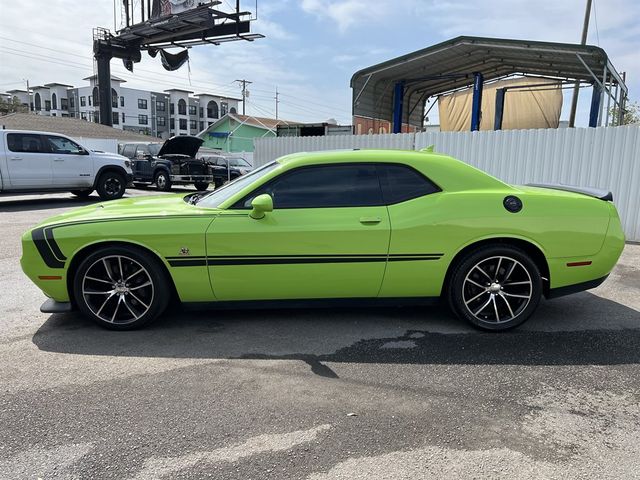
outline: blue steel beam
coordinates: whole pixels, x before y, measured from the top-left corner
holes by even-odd
[[[504,108],[505,100],[506,88],[501,88],[496,90],[495,114],[494,125],[494,130],[502,130]]]
[[[393,133],[401,133],[402,129],[403,106],[404,100],[404,82],[400,81],[395,84],[394,91],[394,97],[393,120]]]
[[[473,95],[472,110],[471,127],[471,131],[477,131],[480,129],[481,115],[482,93],[483,91],[483,77],[482,73],[476,72],[474,74]]]
[[[601,87],[597,84],[593,84],[593,91],[591,101],[591,105],[589,119],[589,127],[597,127],[599,118],[601,97]]]

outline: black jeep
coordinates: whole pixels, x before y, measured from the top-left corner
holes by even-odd
[[[159,190],[168,191],[174,185],[194,184],[197,190],[206,190],[210,184],[221,185],[227,178],[226,169],[217,167],[201,159],[196,159],[196,153],[204,141],[200,138],[192,136],[176,136],[166,140],[164,144],[148,142],[125,143],[121,147],[121,154],[132,160],[133,180],[135,187],[143,187],[154,183]]]

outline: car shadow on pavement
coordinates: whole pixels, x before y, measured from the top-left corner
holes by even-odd
[[[45,196],[37,198],[30,197],[30,198],[19,199],[19,197],[12,197],[12,200],[0,201],[0,212],[16,212],[57,209],[72,207],[81,207],[102,201],[98,195],[96,194],[83,199],[72,196],[61,198],[53,198]]]
[[[581,294],[542,303],[536,315],[519,329],[503,333],[488,333],[474,329],[454,318],[442,307],[420,308],[393,308],[214,311],[195,312],[176,309],[145,329],[126,332],[115,332],[100,328],[76,313],[51,315],[32,338],[33,343],[42,351],[88,355],[216,359],[300,360],[309,364],[315,373],[329,377],[337,376],[324,362],[412,364],[498,364],[521,365],[604,365],[640,363],[640,311],[589,293]]]

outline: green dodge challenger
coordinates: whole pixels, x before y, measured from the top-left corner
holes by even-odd
[[[608,276],[622,252],[625,236],[610,192],[559,185],[511,186],[460,161],[429,151],[354,150],[295,154],[282,157],[210,193],[126,199],[92,205],[50,218],[23,235],[23,271],[49,298],[41,308],[43,312],[63,312],[76,309],[105,327],[122,330],[139,327],[160,316],[173,298],[185,303],[218,306],[351,305],[424,304],[443,299],[455,314],[480,328],[497,331],[515,327],[531,316],[543,295],[550,298],[595,287]]]

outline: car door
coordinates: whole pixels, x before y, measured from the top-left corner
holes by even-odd
[[[94,176],[92,159],[88,151],[75,142],[63,136],[51,135],[43,135],[43,138],[52,158],[52,166],[53,186],[63,188],[73,188],[92,187]]]
[[[24,133],[7,133],[7,160],[9,180],[12,188],[36,189],[37,188],[48,189],[52,188],[52,159],[46,148],[42,135],[38,134]]]
[[[207,234],[207,256],[213,291],[218,300],[261,300],[377,297],[385,271],[390,233],[388,210],[383,204],[380,186],[375,166],[367,164],[335,164],[298,168],[283,174],[257,189],[244,199],[222,214],[212,223]],[[265,193],[272,195],[275,209],[259,221],[248,216],[252,198]]]
[[[135,168],[135,175],[145,179],[151,180],[153,176],[152,159],[150,151],[148,145],[138,145],[136,148],[133,161]]]

